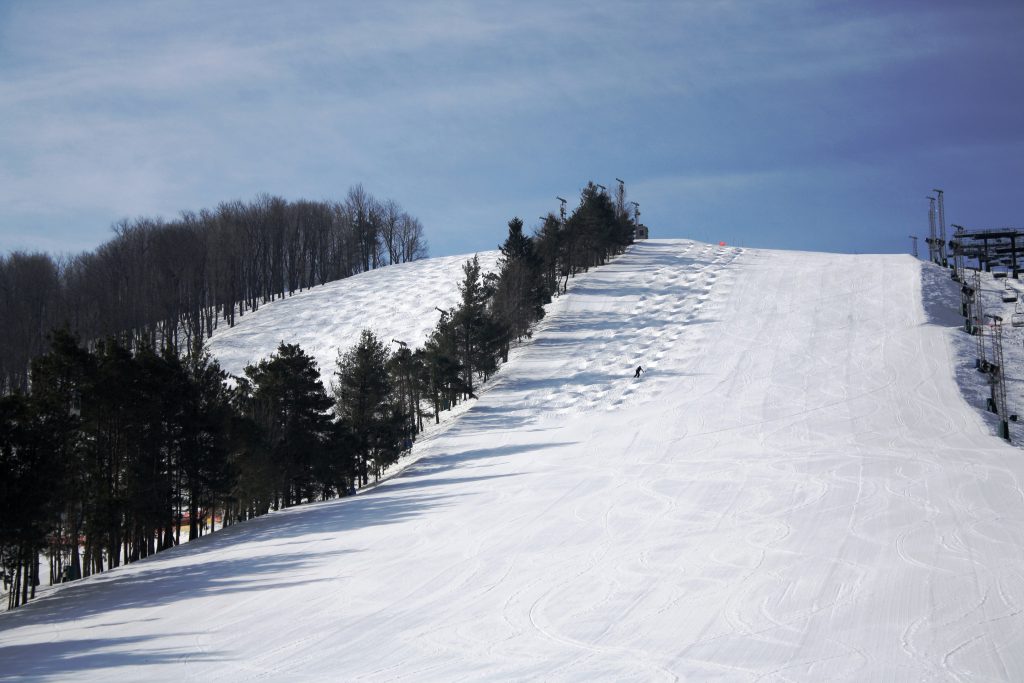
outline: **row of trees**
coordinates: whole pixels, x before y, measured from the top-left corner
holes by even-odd
[[[498,273],[482,273],[476,257],[465,264],[459,304],[443,314],[423,347],[415,350],[402,349],[396,358],[402,358],[403,386],[408,387],[407,414],[416,416],[417,421],[408,428],[414,434],[422,425],[421,402],[425,402],[436,419],[439,414],[465,398],[473,396],[477,384],[488,379],[507,358],[511,345],[530,335],[533,325],[544,316],[544,306],[553,296],[565,291],[569,278],[594,266],[602,265],[632,242],[635,226],[625,210],[625,195],[621,188],[615,200],[598,186],[590,182],[582,191],[579,204],[568,218],[550,213],[533,236],[525,234],[523,221],[517,217],[509,221],[507,238],[501,246]]]
[[[232,383],[214,360],[202,354],[186,359],[167,348],[158,353],[146,345],[131,351],[113,338],[86,350],[67,331],[54,334],[51,351],[33,360],[31,393],[15,392],[0,398],[0,566],[10,608],[35,596],[41,556],[47,557],[50,583],[77,578],[140,559],[211,530],[218,521],[225,526],[284,507],[349,494],[394,461],[411,444],[405,405],[398,393],[399,367],[386,347],[369,331],[337,361],[332,397],[322,383],[316,363],[296,345],[282,344],[271,357],[246,368],[245,376]]]
[[[582,191],[579,204],[568,218],[551,213],[547,216],[535,237],[537,254],[543,265],[542,280],[547,290],[557,294],[561,280],[561,291],[565,291],[569,278],[592,267],[604,264],[613,255],[620,252],[632,242],[636,226],[626,211],[626,197],[624,188],[621,183],[614,199],[600,186],[589,183]]]
[[[27,388],[29,361],[45,351],[48,331],[64,326],[88,341],[111,337],[131,348],[144,345],[195,354],[219,324],[233,325],[238,316],[294,292],[381,266],[423,258],[428,251],[421,223],[392,200],[377,200],[359,185],[350,189],[344,201],[290,201],[263,194],[251,202],[225,202],[213,210],[185,212],[175,221],[142,218],[121,221],[114,226],[114,237],[93,251],[59,259],[47,254],[16,252],[0,257],[0,316],[5,328],[0,340],[0,392]]]
[[[85,349],[69,331],[55,332],[48,351],[31,362],[31,391],[14,391],[0,399],[0,565],[12,608],[35,595],[41,552],[48,558],[50,582],[83,576],[141,558],[203,534],[218,518],[225,526],[284,507],[349,494],[374,479],[406,449],[428,420],[470,396],[496,371],[514,343],[529,335],[552,295],[564,290],[568,278],[617,254],[632,240],[632,225],[623,210],[589,183],[570,218],[548,216],[534,236],[525,235],[521,219],[511,219],[496,273],[483,273],[476,257],[465,263],[458,304],[444,313],[422,348],[401,347],[392,352],[368,330],[350,350],[339,354],[331,394],[321,383],[315,362],[297,346],[282,343],[274,355],[250,366],[233,383],[205,353],[186,354],[170,343],[158,349],[145,338],[130,345],[115,337]]]

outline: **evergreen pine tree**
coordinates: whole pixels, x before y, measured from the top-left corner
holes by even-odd
[[[231,449],[228,466],[234,475],[228,498],[234,506],[231,518],[241,521],[264,514],[269,511],[274,503],[275,484],[276,480],[269,440],[261,420],[257,419],[261,413],[257,409],[253,386],[247,377],[240,377],[231,395],[231,402],[233,407],[230,432],[231,436]]]
[[[493,302],[494,315],[507,331],[509,336],[519,339],[529,335],[532,324],[544,316],[543,305],[549,301],[543,281],[541,261],[535,251],[534,240],[523,234],[523,222],[517,217],[508,222],[509,232],[507,239],[500,249],[499,269]],[[507,358],[507,337],[503,356]]]
[[[423,359],[422,354],[416,354],[405,345],[401,345],[390,357],[388,363],[388,369],[394,390],[395,398],[406,419],[406,423],[403,429],[403,439],[411,441],[422,428],[422,418],[419,405],[420,401],[422,372],[419,366]]]
[[[569,278],[568,264],[563,255],[563,231],[560,219],[555,214],[548,214],[545,219],[535,238],[536,250],[542,264],[543,280],[546,291],[554,295],[559,294],[560,290],[559,281],[561,277]]]
[[[182,427],[182,472],[189,505],[190,539],[202,534],[202,510],[208,510],[212,522],[215,517],[218,502],[224,503],[234,483],[229,458],[232,446],[234,415],[231,403],[231,392],[226,383],[226,375],[217,362],[204,353],[193,357],[184,369],[185,388],[188,393]],[[227,515],[226,504],[222,512]]]
[[[393,395],[393,389],[388,370],[389,353],[383,343],[369,330],[363,330],[358,343],[338,358],[334,390],[337,411],[351,435],[357,459],[357,477],[359,485],[367,485],[370,471],[378,478],[383,468],[396,460],[402,448],[405,414]]]
[[[319,460],[328,456],[333,429],[329,412],[332,402],[322,384],[315,361],[298,346],[282,343],[274,355],[246,368],[245,372],[252,384],[256,418],[263,430],[276,471],[275,507],[288,506],[319,497],[320,491],[314,473],[320,466]]]
[[[91,409],[87,398],[91,390],[90,386],[95,370],[95,357],[80,346],[77,339],[66,330],[58,329],[51,335],[49,352],[33,360],[31,368],[31,401],[49,448],[55,457],[57,469],[49,484],[60,503],[51,524],[52,530],[50,548],[51,581],[80,578],[82,573],[79,539],[83,531],[87,501],[86,452],[86,436],[82,426],[82,413]]]
[[[473,396],[474,384],[474,374],[481,374],[486,378],[496,370],[501,344],[501,330],[490,317],[488,311],[488,303],[491,293],[483,281],[478,257],[475,256],[463,266],[464,278],[459,287],[461,296],[460,304],[451,317],[456,332],[458,355],[463,368],[463,378],[467,395]]]
[[[0,569],[5,587],[9,587],[8,607],[13,608],[34,597],[36,587],[41,582],[38,573],[39,555],[44,548],[52,519],[58,503],[52,483],[57,476],[58,464],[43,437],[43,429],[32,408],[30,400],[22,394],[14,393],[0,398]]]
[[[459,347],[457,331],[454,322],[454,315],[450,310],[442,315],[423,348],[424,382],[429,399],[433,403],[435,423],[439,422],[440,412],[451,408],[466,391],[463,379],[462,366],[459,361]]]

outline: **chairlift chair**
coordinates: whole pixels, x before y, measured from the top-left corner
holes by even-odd
[[[1010,282],[1008,279],[1005,284],[1004,290],[1002,294],[1002,301],[1005,303],[1010,303],[1018,301],[1018,294],[1015,288],[1010,286]]]
[[[1011,323],[1012,327],[1024,327],[1024,302],[1018,301],[1015,307],[1015,310],[1011,317]]]

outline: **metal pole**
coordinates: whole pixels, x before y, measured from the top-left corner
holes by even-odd
[[[1002,320],[1001,316],[990,316],[993,340],[992,344],[993,360],[989,368],[989,379],[991,387],[990,409],[1000,416],[1000,435],[1004,440],[1010,441],[1009,424],[1009,418],[1003,369],[1003,356],[1001,338]]]
[[[918,237],[915,235],[909,235],[912,242],[912,249],[911,253],[914,258],[918,258]]]
[[[928,241],[929,247],[929,260],[934,263],[939,263],[938,252],[938,241],[936,227],[936,218],[935,197],[928,196],[929,208],[928,214],[929,222],[929,237]]]
[[[1011,276],[1016,279],[1019,279],[1019,272],[1017,256],[1016,239],[1016,234],[1010,236],[1012,267]]]
[[[977,340],[976,346],[977,352],[976,366],[980,371],[986,366],[984,335],[985,326],[984,323],[984,313],[981,288],[981,277],[980,270],[975,271],[973,280],[974,288],[975,317],[973,321],[973,327],[976,332]]]
[[[940,252],[941,264],[947,266],[946,241],[946,234],[944,210],[944,194],[943,190],[937,189],[932,190],[937,193],[938,205],[939,235],[941,240],[940,245]]]
[[[965,284],[965,262],[964,245],[966,229],[962,226],[955,224],[951,226],[955,229],[953,244],[954,264],[954,279]]]
[[[964,318],[964,331],[968,334],[975,335],[975,330],[972,321],[972,310],[973,298],[975,294],[973,287],[965,283],[962,283],[961,290],[961,314]]]

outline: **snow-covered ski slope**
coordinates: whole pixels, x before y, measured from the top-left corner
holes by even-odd
[[[954,376],[954,328],[930,320],[922,306],[921,265],[907,256],[855,256],[721,248],[685,241],[648,241],[603,268],[579,277],[572,292],[554,303],[532,343],[517,350],[489,390],[446,432],[415,446],[421,458],[404,473],[365,495],[272,514],[67,588],[0,618],[0,676],[84,680],[617,680],[980,681],[1024,679],[1024,462],[961,397]],[[633,380],[637,363],[650,372]]]
[[[270,303],[238,319],[234,328],[221,327],[209,341],[210,351],[230,374],[242,376],[245,366],[273,354],[281,342],[297,344],[317,361],[325,387],[329,385],[335,369],[338,350],[343,352],[356,343],[363,329],[370,329],[387,345],[393,339],[407,343],[411,347],[421,346],[440,318],[437,308],[445,310],[457,303],[459,297],[458,286],[463,277],[463,266],[473,254],[428,259],[376,269],[298,293],[290,297]],[[482,272],[495,270],[499,251],[478,253]]]

